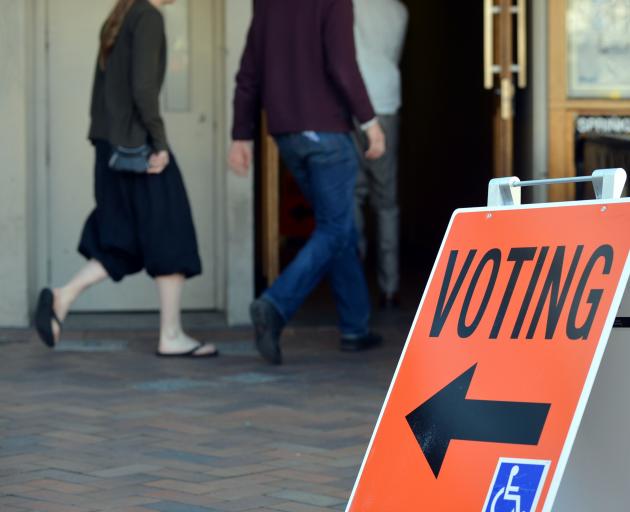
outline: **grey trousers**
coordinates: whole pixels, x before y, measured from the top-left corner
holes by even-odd
[[[377,221],[377,246],[378,284],[382,293],[389,295],[396,293],[399,288],[399,220],[400,216],[397,195],[398,155],[399,139],[399,114],[379,115],[379,120],[386,136],[387,151],[384,156],[377,160],[367,160],[364,155],[368,145],[367,137],[359,130],[355,131],[354,136],[360,155],[361,164],[356,187],[355,216],[360,238],[359,244],[362,257],[366,256],[367,246],[365,234],[364,209],[368,202],[375,213]]]

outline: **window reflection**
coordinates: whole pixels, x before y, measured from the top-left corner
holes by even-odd
[[[630,97],[630,67],[628,63],[630,59],[630,0],[569,0],[567,15],[569,70],[569,96],[580,98],[609,98],[614,99]]]

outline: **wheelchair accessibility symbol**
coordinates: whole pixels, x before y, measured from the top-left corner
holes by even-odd
[[[495,472],[494,478],[482,512],[536,512],[536,507],[542,491],[550,462],[546,461],[501,458]]]

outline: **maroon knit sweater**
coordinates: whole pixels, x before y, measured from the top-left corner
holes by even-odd
[[[233,140],[253,140],[261,107],[267,111],[270,134],[296,133],[309,130],[327,132],[346,132],[351,130],[353,116],[361,123],[371,120],[375,115],[356,60],[353,26],[354,21],[352,0],[257,0],[253,19],[236,81],[233,133]]]

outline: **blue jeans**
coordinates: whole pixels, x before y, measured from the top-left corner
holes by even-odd
[[[311,237],[296,257],[262,296],[274,305],[286,322],[290,319],[308,296],[324,277],[328,276],[334,293],[342,336],[355,337],[367,334],[370,311],[369,295],[358,251],[358,237],[354,217],[354,194],[359,162],[355,147],[349,134],[308,132],[277,136],[276,140],[283,160],[292,172],[302,191],[313,207],[316,227]]]

